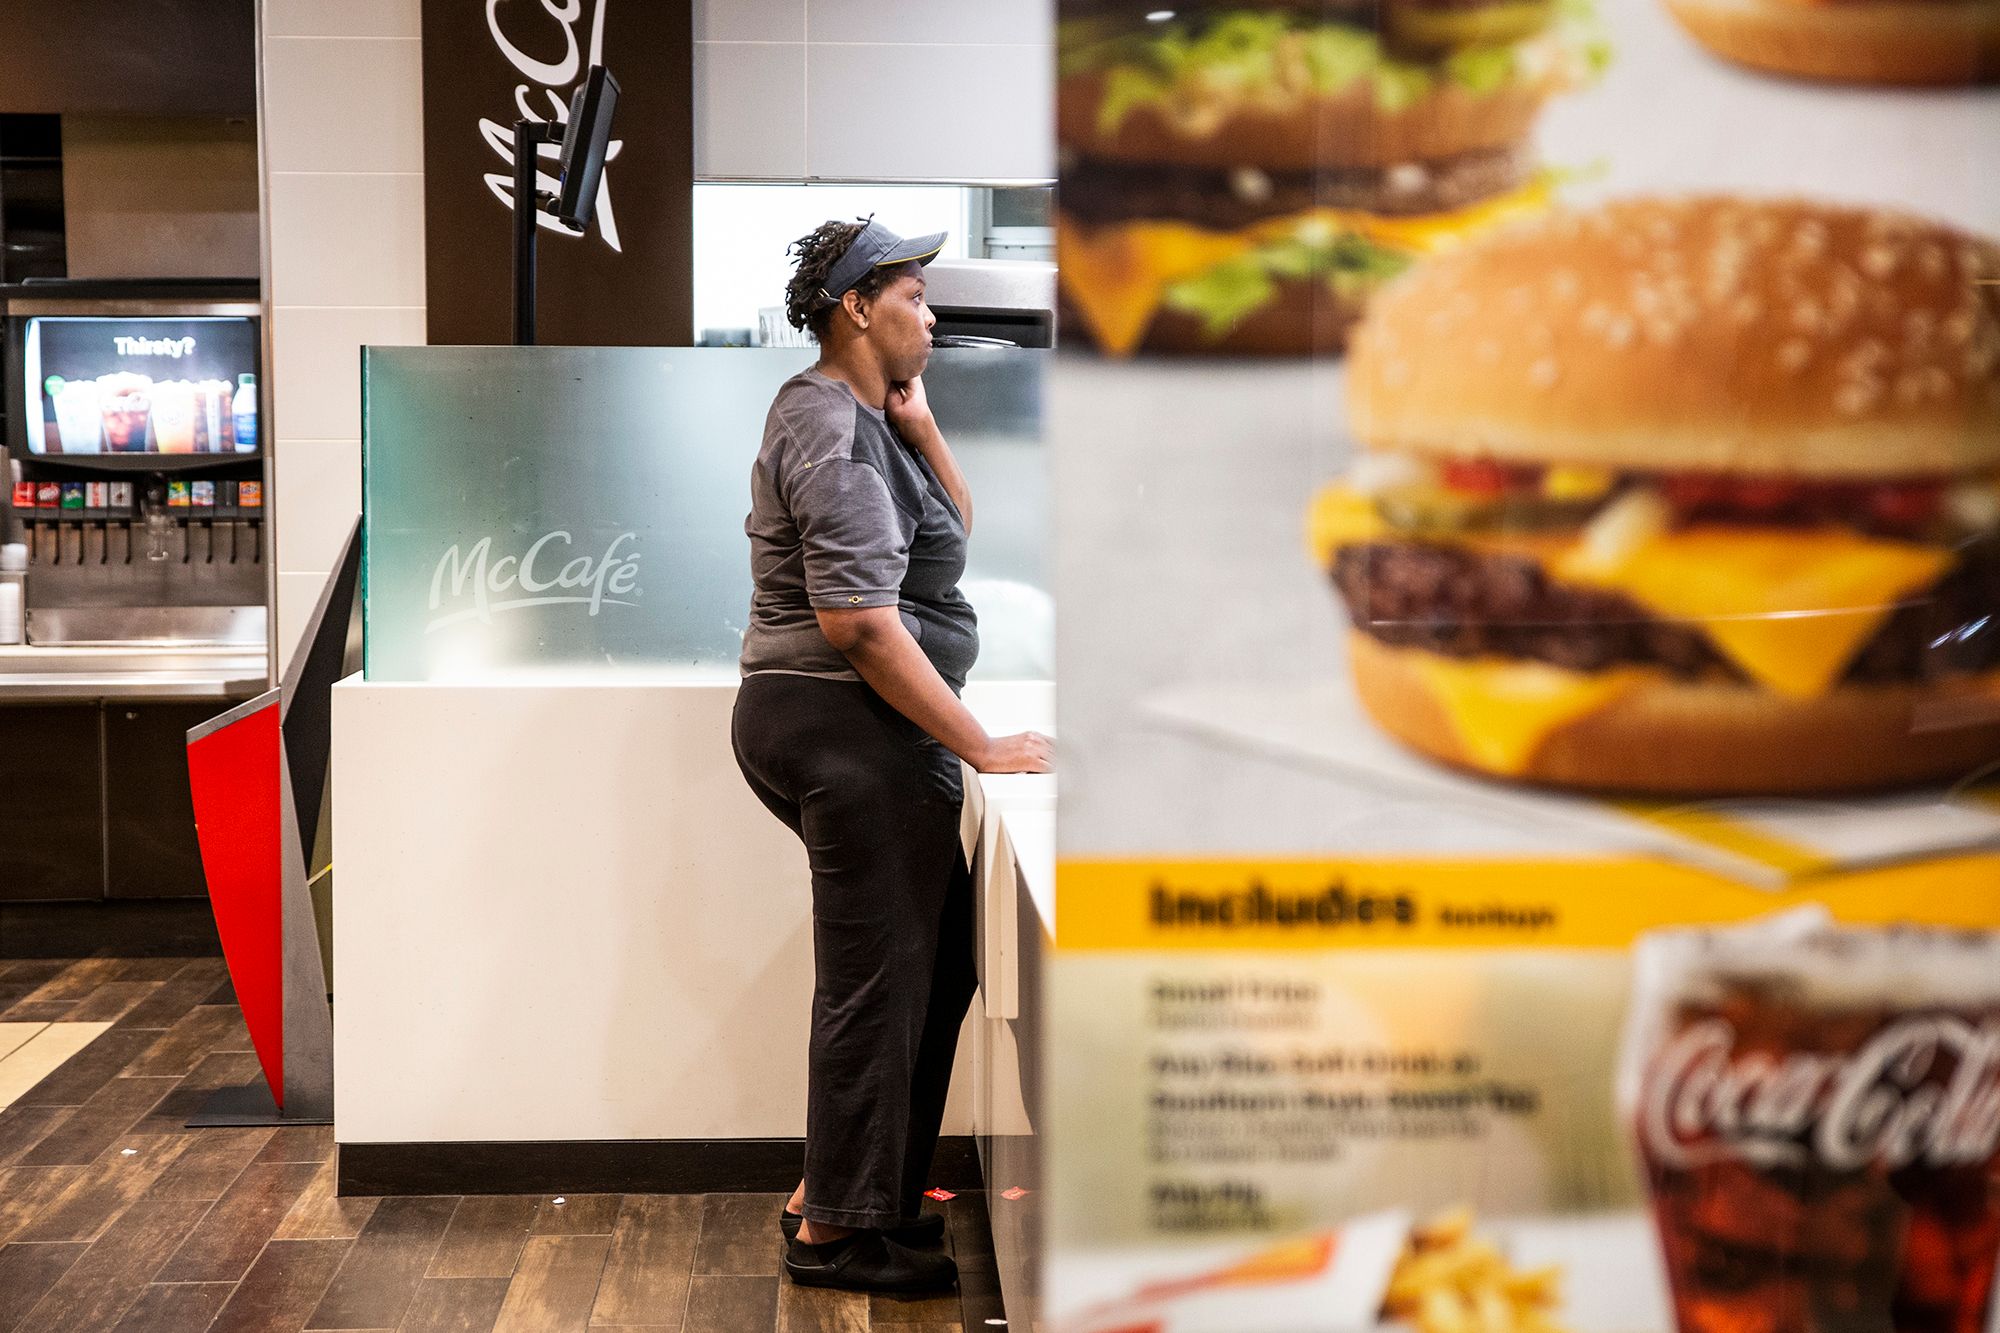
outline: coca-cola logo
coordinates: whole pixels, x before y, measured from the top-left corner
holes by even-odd
[[[1716,1017],[1692,1024],[1672,1037],[1656,1054],[1638,1111],[1638,1131],[1655,1161],[1679,1168],[1730,1157],[1765,1167],[1803,1164],[1813,1157],[1834,1170],[1854,1170],[1873,1164],[1892,1170],[1918,1163],[1933,1167],[1983,1163],[1993,1157],[2000,1140],[2000,1022],[1974,1023],[1944,1014],[1912,1016],[1890,1023],[1852,1053],[1791,1052],[1779,1058],[1760,1050],[1737,1052],[1737,1034],[1730,1022]]]

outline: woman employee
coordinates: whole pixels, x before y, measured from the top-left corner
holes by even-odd
[[[959,591],[973,509],[966,482],[930,411],[920,376],[932,347],[923,268],[942,248],[944,233],[906,240],[869,220],[826,223],[793,245],[797,268],[785,291],[789,322],[816,335],[820,360],[778,389],[753,472],[749,532],[755,586],[733,725],[736,759],[756,795],[805,842],[812,876],[815,962],[804,1178],[780,1217],[786,1269],[796,1283],[891,1291],[950,1287],[957,1275],[952,1258],[936,1251],[944,1219],[920,1211],[962,1020],[974,989],[971,883],[960,845],[961,759],[983,772],[1041,772],[1052,762],[1050,741],[1034,732],[991,738],[957,697],[978,651],[975,613]]]

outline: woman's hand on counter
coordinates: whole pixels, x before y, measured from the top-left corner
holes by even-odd
[[[1052,771],[1054,755],[1053,741],[1038,732],[1028,731],[1009,735],[988,738],[986,747],[972,762],[979,773],[1046,773]]]
[[[987,772],[978,761],[993,749],[995,742],[942,678],[902,622],[899,609],[893,606],[855,609],[820,609],[816,612],[820,628],[832,646],[845,655],[861,677],[896,710],[961,759]]]

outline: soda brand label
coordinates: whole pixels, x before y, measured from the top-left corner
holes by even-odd
[[[1728,1157],[1763,1166],[1798,1165],[1812,1158],[1835,1170],[1850,1171],[1873,1165],[1894,1171],[1916,1164],[1937,1167],[1986,1162],[2000,1145],[2000,1021],[1973,1022],[1947,1015],[1909,1017],[1890,1023],[1850,1055],[1798,1050],[1776,1060],[1763,1048],[1739,1049],[1738,1033],[1727,1019],[1710,1018],[1683,1029],[1660,1050],[1639,1113],[1639,1131],[1648,1152],[1663,1165],[1684,1167]]]

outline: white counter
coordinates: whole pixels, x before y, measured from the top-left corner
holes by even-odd
[[[803,848],[753,797],[736,770],[727,735],[735,682],[490,685],[371,684],[354,677],[335,686],[333,715],[334,933],[336,1139],[343,1144],[797,1137],[803,1130],[811,972],[809,888]],[[966,699],[992,730],[1048,729],[1050,686],[973,686]],[[981,807],[1053,809],[1053,778],[993,778],[969,787]],[[974,1133],[969,1057],[961,1061],[945,1132]],[[1015,975],[1018,933],[996,918],[991,927],[996,979]],[[968,1025],[1019,1012],[1019,995],[982,996]]]
[[[54,703],[93,700],[225,700],[249,697],[267,688],[268,666],[264,646],[151,645],[0,645],[0,703]]]
[[[1041,1060],[1040,980],[1044,954],[1054,934],[1057,775],[968,775],[965,832],[977,890],[980,991],[971,1025],[974,1080],[971,1106],[988,1189],[987,1202],[1002,1294],[1011,1327],[1039,1326],[1039,1253],[1042,1231],[1042,1157],[1036,1136]],[[1017,689],[1008,699],[980,707],[991,730],[1054,732],[1054,694],[1052,686]]]

